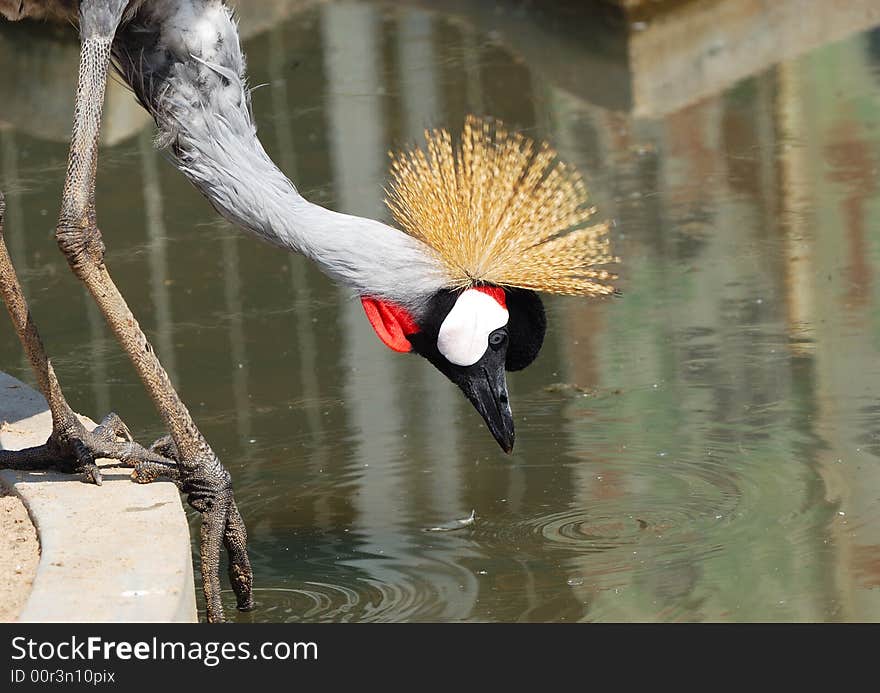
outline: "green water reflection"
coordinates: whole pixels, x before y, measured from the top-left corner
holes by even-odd
[[[358,304],[304,261],[260,244],[218,219],[210,207],[151,146],[152,130],[122,89],[111,94],[98,186],[99,214],[113,274],[208,438],[231,469],[251,537],[259,610],[238,620],[880,620],[880,201],[880,32],[865,30],[761,70],[691,103],[645,115],[617,45],[578,40],[569,16],[500,3],[501,12],[464,12],[456,1],[435,3],[436,12],[405,4],[276,2],[277,17],[266,27],[244,18],[253,98],[264,145],[308,197],[343,211],[385,218],[382,191],[388,149],[416,140],[425,126],[458,126],[467,112],[491,114],[553,144],[584,171],[602,216],[614,218],[624,297],[606,303],[551,297],[548,340],[537,364],[510,379],[518,432],[517,451],[505,458],[463,397],[423,362],[386,351],[375,338]],[[64,165],[77,48],[66,35],[1,25],[0,57],[15,69],[0,71],[0,185],[8,194],[7,236],[38,322],[72,404],[95,419],[112,408],[147,442],[163,431],[136,377],[57,250],[52,237]],[[32,381],[10,326],[0,321],[0,364],[15,376]],[[468,515],[474,508],[477,522],[460,532],[434,533],[423,530]]]

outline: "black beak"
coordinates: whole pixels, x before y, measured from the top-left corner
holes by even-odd
[[[480,360],[469,366],[461,366],[453,364],[440,353],[436,344],[436,333],[424,331],[407,337],[413,346],[414,351],[426,358],[451,381],[456,384],[482,417],[492,435],[506,453],[510,453],[514,447],[515,433],[505,374],[507,363],[508,340],[506,330],[502,340],[494,345],[490,343]]]
[[[465,395],[482,417],[493,436],[506,453],[510,453],[514,447],[515,433],[505,374],[505,357],[504,350],[494,351],[490,348],[480,361],[465,369],[455,380]]]

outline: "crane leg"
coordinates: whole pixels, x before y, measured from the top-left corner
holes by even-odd
[[[223,621],[224,615],[220,594],[219,568],[221,547],[225,545],[228,556],[229,575],[239,610],[252,609],[252,571],[246,548],[247,538],[245,526],[234,499],[230,475],[200,432],[122,296],[112,280],[104,262],[104,245],[96,220],[94,196],[99,130],[112,42],[127,0],[82,0],[80,7],[81,54],[74,123],[67,173],[56,236],[59,245],[75,275],[84,283],[137,372],[166,425],[174,444],[161,449],[176,451],[177,481],[191,506],[202,514],[201,539],[201,573],[209,622]],[[135,463],[134,475],[138,481],[147,482],[168,470],[144,460]]]
[[[173,475],[177,469],[171,459],[135,444],[127,427],[116,414],[111,413],[92,431],[87,430],[67,403],[52,365],[46,354],[40,335],[32,318],[8,252],[3,234],[4,200],[0,193],[0,292],[40,387],[49,405],[53,423],[51,435],[45,444],[21,450],[0,450],[0,468],[25,470],[52,469],[70,473],[82,473],[84,481],[101,485],[101,472],[95,461],[100,458],[115,459],[126,465],[142,465],[154,475]]]

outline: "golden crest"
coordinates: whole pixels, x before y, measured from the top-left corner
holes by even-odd
[[[579,173],[559,160],[556,152],[546,143],[539,145],[519,133],[510,133],[501,122],[467,116],[460,142],[454,145],[447,130],[426,131],[426,148],[393,154],[386,204],[404,231],[428,245],[437,255],[450,277],[450,288],[461,288],[484,283],[560,294],[596,296],[614,293],[614,287],[605,283],[618,277],[602,267],[620,261],[610,253],[609,223],[587,224],[596,209],[589,205],[587,190]]]

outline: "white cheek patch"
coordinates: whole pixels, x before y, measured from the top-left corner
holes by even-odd
[[[438,349],[447,360],[456,365],[469,366],[477,362],[487,350],[489,335],[494,331],[507,325],[509,317],[508,311],[493,298],[485,293],[470,288],[462,293],[440,327],[437,343]]]

